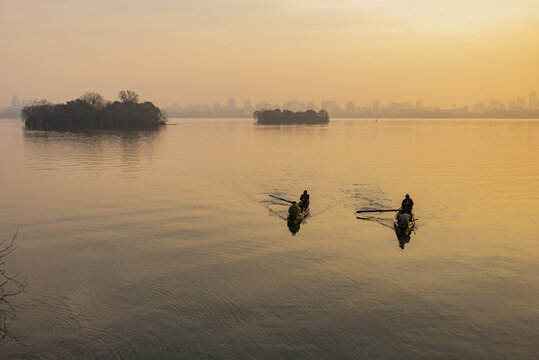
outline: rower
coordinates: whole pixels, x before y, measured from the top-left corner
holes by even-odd
[[[288,210],[289,214],[289,218],[291,219],[295,219],[301,214],[301,210],[297,203],[294,200]]]
[[[412,209],[414,204],[412,199],[410,198],[409,194],[405,194],[405,199],[403,199],[401,207],[402,208],[402,212],[405,213],[411,214],[412,213]]]
[[[396,220],[397,220],[397,224],[400,229],[407,229],[409,226],[412,220],[412,217],[410,213],[406,213],[402,212],[404,213],[399,214]]]
[[[299,205],[301,209],[305,209],[309,207],[310,200],[310,196],[307,192],[307,190],[304,190],[303,194],[300,197],[300,201]]]

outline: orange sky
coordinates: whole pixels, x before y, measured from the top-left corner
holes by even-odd
[[[368,104],[377,98],[384,102],[423,99],[424,103],[443,106],[466,104],[496,98],[506,101],[519,95],[527,97],[531,90],[539,90],[539,1],[535,0],[426,0],[330,1],[190,0],[97,0],[90,2],[79,0],[0,0],[0,106],[7,106],[13,93],[24,99],[44,97],[56,103],[77,97],[85,91],[97,91],[112,100],[119,89],[131,89],[159,105],[224,102],[230,96],[235,96],[240,103],[249,96],[253,102],[264,100],[279,103],[290,99],[311,100],[334,99],[341,103],[351,100],[359,104]]]

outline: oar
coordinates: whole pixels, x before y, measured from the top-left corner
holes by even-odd
[[[380,210],[362,210],[356,211],[356,213],[360,213],[373,212],[391,212],[398,211],[398,209],[382,209]]]
[[[268,195],[271,197],[284,201],[289,203],[293,203],[293,201],[288,200],[272,195]]]

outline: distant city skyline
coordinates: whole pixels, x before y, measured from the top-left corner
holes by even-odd
[[[359,104],[351,100],[344,102],[340,102],[333,100],[322,100],[318,102],[308,100],[304,101],[293,99],[279,103],[273,103],[266,101],[261,101],[254,104],[250,98],[245,99],[242,107],[235,104],[238,102],[234,96],[229,97],[224,103],[218,102],[211,104],[187,104],[183,106],[177,103],[165,108],[178,110],[181,109],[190,109],[203,108],[215,110],[222,110],[226,109],[231,110],[235,109],[258,110],[268,108],[278,108],[299,111],[325,109],[329,111],[340,111],[355,112],[364,108],[375,109],[383,107],[399,109],[448,109],[469,107],[471,111],[480,113],[486,110],[539,110],[539,101],[536,91],[531,91],[527,97],[517,96],[513,99],[508,100],[490,99],[490,101],[479,101],[472,104],[454,104],[449,107],[444,107],[431,104],[425,104],[423,100],[407,101],[394,101],[384,102],[383,99],[377,99],[369,104]]]
[[[279,103],[264,101],[253,102],[250,97],[242,101],[233,96],[228,97],[225,101],[211,104],[188,104],[180,105],[180,101],[168,106],[159,106],[170,112],[179,112],[183,111],[190,112],[211,111],[215,112],[222,111],[245,110],[249,111],[280,108],[284,110],[303,111],[310,109],[315,110],[325,109],[330,113],[354,113],[368,110],[389,109],[404,110],[411,109],[432,111],[436,110],[465,108],[474,113],[483,113],[488,110],[539,110],[539,99],[536,91],[531,91],[526,97],[518,96],[508,100],[490,99],[490,101],[480,101],[469,104],[454,104],[449,107],[444,107],[426,103],[421,99],[413,101],[392,101],[386,102],[379,98],[368,104],[357,103],[351,100],[340,102],[333,100],[323,100],[319,102],[307,100],[303,101],[292,99]],[[37,99],[22,99],[15,93],[9,101],[9,106],[1,109],[19,110]]]

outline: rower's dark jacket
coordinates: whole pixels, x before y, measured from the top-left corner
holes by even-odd
[[[305,193],[301,195],[300,200],[304,206],[305,208],[309,206],[310,196],[309,194],[305,194]]]

